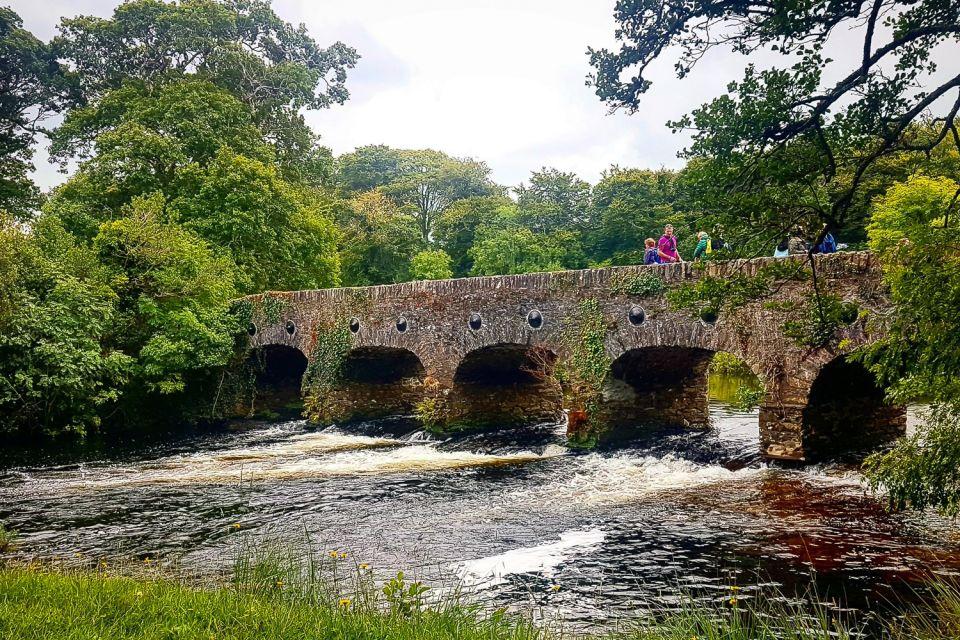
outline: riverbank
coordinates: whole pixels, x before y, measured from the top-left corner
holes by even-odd
[[[247,564],[230,584],[201,588],[159,573],[134,577],[109,574],[106,568],[71,570],[32,566],[0,568],[0,637],[27,640],[151,639],[204,640],[227,638],[238,640],[333,639],[433,640],[447,638],[462,640],[696,640],[842,640],[861,637],[881,637],[896,640],[945,640],[960,637],[960,590],[943,586],[930,610],[915,611],[896,621],[883,624],[881,634],[862,634],[863,628],[854,620],[840,620],[820,610],[783,604],[779,597],[739,601],[735,590],[727,601],[711,609],[699,606],[630,623],[620,630],[592,636],[566,631],[559,624],[534,624],[528,614],[491,611],[467,604],[453,592],[438,599],[425,597],[429,591],[401,576],[383,584],[375,584],[360,564],[351,576],[340,576],[353,586],[348,594],[333,583],[323,585],[294,578],[292,584],[283,581],[277,565]]]

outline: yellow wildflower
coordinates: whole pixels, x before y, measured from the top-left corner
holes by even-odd
[[[149,564],[153,562],[153,561],[150,557],[146,557],[143,561],[145,564]]]
[[[278,588],[282,588],[284,583],[283,582],[282,580],[278,580],[276,583],[276,585]]]
[[[338,556],[341,559],[343,559],[347,558],[348,554],[345,552],[341,552],[343,553],[339,553]]]
[[[731,585],[730,588],[730,590],[735,592],[740,590],[740,587],[736,585]]]
[[[360,563],[359,565],[359,569],[362,570],[368,570],[370,569],[370,565],[367,563]]]
[[[341,598],[339,601],[339,606],[343,607],[344,608],[349,608],[351,604],[351,600],[348,598]]]
[[[330,557],[336,559],[338,556],[339,555],[337,551],[335,550],[329,552]]]
[[[562,587],[558,584],[555,584],[550,587],[551,591],[556,592],[560,590],[561,588]]]
[[[235,523],[230,526],[235,529],[240,529],[241,527],[241,523]]]
[[[729,602],[732,606],[736,606],[738,601],[736,597],[731,597],[729,601]]]

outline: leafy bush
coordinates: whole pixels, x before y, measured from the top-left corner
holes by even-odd
[[[667,287],[661,278],[655,274],[651,273],[642,273],[640,274],[616,274],[611,280],[610,291],[616,295],[629,295],[641,297],[647,297],[661,294]]]

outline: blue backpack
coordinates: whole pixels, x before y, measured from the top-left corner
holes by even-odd
[[[820,245],[819,244],[817,248],[819,253],[833,253],[837,251],[837,245],[835,240],[831,233],[827,233]]]

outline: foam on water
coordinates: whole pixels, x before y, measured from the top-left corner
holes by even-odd
[[[235,448],[216,452],[175,455],[136,465],[80,466],[64,472],[46,473],[34,480],[53,483],[59,488],[87,488],[97,486],[164,484],[235,484],[241,482],[280,481],[317,477],[431,471],[469,467],[524,463],[565,454],[563,447],[553,447],[549,453],[539,454],[527,451],[502,454],[484,454],[465,451],[440,450],[433,444],[347,434],[328,430],[321,432],[296,434],[276,443]]]
[[[452,566],[462,585],[477,588],[488,588],[506,582],[505,576],[513,574],[536,573],[549,577],[554,574],[556,568],[575,552],[580,553],[598,546],[603,542],[605,535],[601,529],[596,528],[588,530],[575,530],[562,533],[556,542],[510,550],[500,554],[457,563]]]
[[[517,497],[541,504],[556,504],[573,503],[592,506],[614,505],[635,501],[659,492],[687,489],[705,485],[746,480],[764,472],[763,468],[746,468],[733,472],[720,465],[697,463],[671,455],[661,457],[624,454],[608,455],[593,453],[578,458],[578,465],[570,475],[535,488],[516,490]]]

